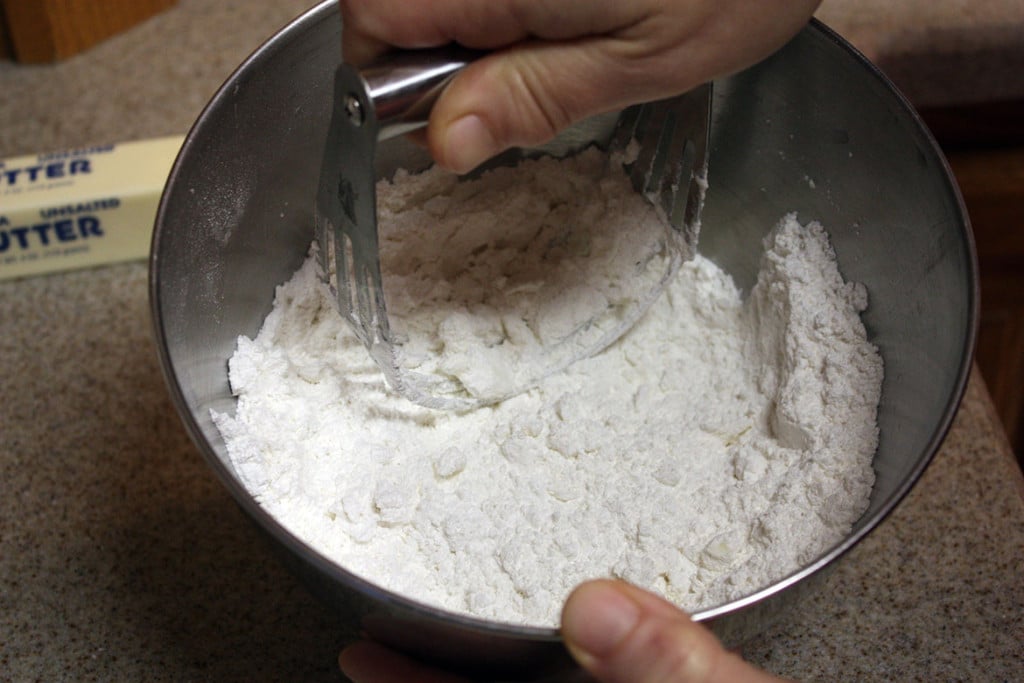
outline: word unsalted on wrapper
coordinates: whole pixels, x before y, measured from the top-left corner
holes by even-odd
[[[172,164],[182,144],[182,135],[20,157],[0,161],[0,280],[29,276],[145,258],[148,254],[157,207]]]

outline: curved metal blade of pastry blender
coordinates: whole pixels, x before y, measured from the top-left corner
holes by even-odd
[[[672,228],[664,246],[670,257],[663,278],[624,315],[617,314],[617,325],[584,344],[559,344],[573,352],[552,353],[550,363],[528,377],[512,394],[473,397],[455,380],[401,369],[396,353],[387,312],[379,257],[374,162],[377,142],[424,126],[432,105],[450,78],[478,55],[455,47],[437,50],[398,52],[386,62],[361,71],[343,63],[336,73],[332,115],[322,163],[315,213],[321,277],[332,287],[338,309],[383,372],[389,385],[416,403],[438,409],[464,410],[495,402],[525,390],[580,359],[603,350],[630,328],[648,308],[682,261],[694,256],[706,178],[711,85],[703,86],[683,96],[631,107],[620,114],[610,140],[588,137],[586,122],[562,137],[573,142],[537,148],[541,153],[555,148],[559,157],[589,144],[607,142],[611,150],[624,150],[635,143],[636,159],[627,165],[634,187],[662,211]]]

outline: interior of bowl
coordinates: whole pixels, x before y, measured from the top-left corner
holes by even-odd
[[[965,211],[942,154],[916,114],[886,80],[836,37],[825,30],[806,33],[759,68],[741,74],[718,87],[712,155],[714,165],[700,249],[730,273],[741,287],[748,288],[756,274],[757,243],[774,218],[795,210],[803,221],[818,220],[828,229],[844,279],[866,284],[871,304],[863,316],[871,341],[880,348],[885,364],[885,377],[879,410],[880,444],[874,465],[879,479],[862,525],[893,501],[889,499],[926,463],[958,403],[969,368],[976,324],[977,282],[974,248]]]
[[[886,368],[879,414],[880,442],[874,463],[878,478],[869,507],[847,542],[825,554],[803,574],[828,563],[877,524],[909,489],[935,452],[949,425],[967,379],[976,323],[976,277],[973,247],[963,208],[940,153],[916,116],[886,80],[828,30],[814,23],[775,56],[738,76],[716,83],[710,177],[700,248],[747,289],[753,282],[763,237],[786,212],[821,222],[831,236],[844,278],[866,284],[871,304],[864,317],[870,340],[880,348]],[[381,600],[444,619],[458,620],[377,590],[318,556],[263,513],[235,477],[209,411],[232,411],[226,364],[240,335],[254,336],[271,306],[274,289],[299,267],[313,238],[313,202],[330,104],[330,87],[338,54],[340,27],[334,3],[324,3],[291,25],[258,50],[227,82],[195,124],[173,169],[158,215],[151,260],[151,298],[159,348],[170,391],[193,439],[237,501],[275,539],[308,564],[323,581],[344,583]],[[386,142],[375,164],[378,174],[427,162],[421,150],[402,140]],[[793,583],[791,578],[752,597],[697,614],[698,618],[724,617]],[[554,638],[553,630],[494,627],[499,632]],[[487,624],[461,619],[472,628],[489,628]]]

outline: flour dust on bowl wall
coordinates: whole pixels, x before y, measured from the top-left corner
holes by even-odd
[[[175,403],[201,452],[241,506],[267,533],[301,577],[358,629],[414,654],[533,680],[566,663],[554,626],[565,593],[586,577],[617,576],[663,593],[734,643],[764,627],[765,614],[786,603],[883,519],[909,489],[940,445],[964,388],[974,337],[976,300],[973,245],[960,202],[943,160],[915,114],[876,71],[826,28],[814,23],[770,60],[716,85],[709,185],[698,256],[683,266],[639,325],[606,351],[501,404],[459,413],[431,411],[392,396],[363,347],[348,334],[311,263],[312,212],[340,31],[334,3],[323,3],[257,50],[215,97],[185,141],[161,204],[152,251],[151,290],[160,353]],[[566,168],[523,165],[522,197],[497,199],[511,184],[498,173],[458,183],[434,170],[417,147],[395,139],[382,145],[374,167],[380,182],[386,295],[423,314],[422,301],[450,302],[428,325],[422,352],[472,381],[478,364],[459,360],[460,339],[516,341],[496,300],[454,304],[454,293],[433,291],[451,278],[424,276],[423,263],[453,271],[468,258],[484,263],[517,246],[512,222],[528,208],[553,231],[551,253],[621,254],[629,241],[588,242],[587,212],[630,234],[627,193],[603,191],[583,201]],[[496,284],[536,309],[561,306],[523,273],[501,273]],[[528,205],[529,192],[546,192],[542,208]],[[458,212],[473,201],[480,210],[471,216]]]

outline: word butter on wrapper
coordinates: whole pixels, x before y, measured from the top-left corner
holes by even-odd
[[[152,230],[159,201],[171,167],[183,141],[181,135],[162,138],[0,160],[0,280],[146,258],[149,252]]]

